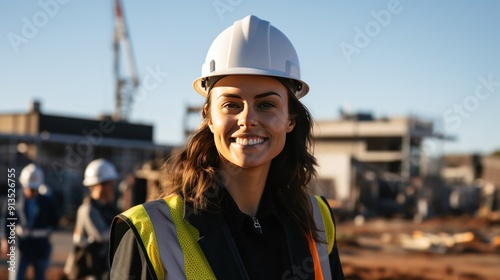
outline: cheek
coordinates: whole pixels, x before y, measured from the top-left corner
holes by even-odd
[[[215,114],[214,115],[213,114],[209,123],[210,128],[213,134],[221,134],[225,132],[231,128],[231,119]]]
[[[210,122],[213,131],[219,131],[221,127],[223,127],[225,125],[225,121],[221,118],[217,116],[213,116],[215,117],[212,117]]]
[[[287,114],[279,114],[281,115],[277,115],[271,119],[270,120],[269,126],[272,131],[276,133],[281,133],[286,134],[290,129],[290,121]]]

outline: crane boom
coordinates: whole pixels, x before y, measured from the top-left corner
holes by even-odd
[[[116,83],[115,88],[115,111],[113,115],[113,118],[118,121],[126,121],[130,115],[135,93],[139,85],[135,61],[130,42],[127,28],[121,3],[121,0],[114,0],[114,5],[115,25],[113,42],[114,60],[114,71]],[[122,75],[121,63],[121,52],[123,51],[125,55],[123,58],[126,61],[127,75]]]

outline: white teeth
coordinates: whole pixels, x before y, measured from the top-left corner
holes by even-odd
[[[235,138],[235,142],[238,144],[243,145],[254,145],[259,144],[265,141],[264,140],[263,138]]]

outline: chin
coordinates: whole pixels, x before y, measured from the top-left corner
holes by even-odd
[[[251,161],[245,160],[241,160],[239,161],[233,161],[231,162],[232,164],[244,169],[255,168],[259,167],[270,166],[270,160],[269,162],[265,161],[257,161],[253,160]]]

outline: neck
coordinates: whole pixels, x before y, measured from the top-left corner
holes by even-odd
[[[270,165],[269,166],[265,166],[253,168],[242,168],[232,165],[231,163],[225,162],[223,165],[223,176],[226,183],[226,187],[228,191],[240,210],[242,212],[253,217],[256,215],[261,197],[264,190]]]

